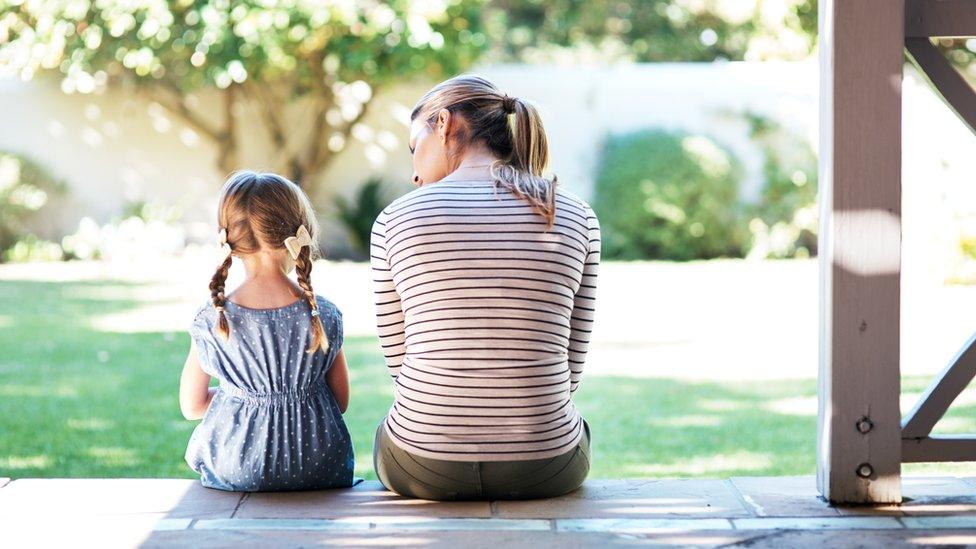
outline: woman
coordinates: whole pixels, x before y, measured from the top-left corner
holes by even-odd
[[[403,495],[434,500],[467,499],[521,499],[561,495],[579,487],[589,471],[589,428],[570,399],[580,381],[593,320],[596,277],[600,254],[599,224],[589,205],[542,176],[548,160],[547,140],[539,114],[530,103],[503,93],[482,77],[460,76],[441,83],[422,97],[412,112],[410,145],[418,188],[390,204],[374,222],[371,246],[380,339],[395,387],[395,402],[375,433],[374,468],[385,487]]]

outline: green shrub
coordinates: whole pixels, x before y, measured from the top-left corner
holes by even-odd
[[[38,239],[28,241],[26,222],[48,202],[51,193],[62,193],[66,187],[63,183],[54,179],[40,166],[22,157],[9,153],[0,153],[0,259],[9,260],[29,256],[28,249],[33,249]],[[16,253],[7,253],[20,242],[24,242]],[[51,254],[49,249],[45,255]]]
[[[817,251],[817,158],[809,143],[800,136],[788,130],[775,121],[761,115],[746,113],[745,117],[750,125],[750,136],[763,152],[763,172],[764,184],[758,202],[748,207],[751,220],[749,225],[753,238],[750,256],[780,258],[813,256]]]
[[[16,263],[46,261],[60,261],[65,257],[61,246],[57,243],[41,239],[32,234],[27,234],[16,242],[13,246],[4,251],[3,258],[4,262]]]
[[[337,197],[336,202],[338,220],[347,232],[354,251],[362,257],[368,257],[372,227],[376,218],[386,206],[390,203],[389,192],[381,179],[374,177],[367,180],[358,190],[354,198],[350,200],[343,197]]]
[[[61,245],[66,259],[98,260],[121,259],[140,262],[147,254],[155,256],[163,255],[178,256],[184,251],[186,243],[184,227],[180,222],[182,211],[180,207],[156,202],[135,201],[123,206],[121,214],[102,224],[87,216],[80,219],[77,231],[62,238]]]
[[[600,163],[593,206],[601,222],[603,253],[605,258],[686,260],[743,256],[748,246],[749,236],[739,199],[740,164],[731,154],[706,136],[650,130],[607,138]]]

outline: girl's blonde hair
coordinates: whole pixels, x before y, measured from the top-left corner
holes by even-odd
[[[549,158],[548,144],[541,118],[536,108],[530,102],[505,94],[485,78],[473,75],[460,75],[438,84],[421,98],[412,111],[411,120],[419,118],[430,125],[434,123],[441,109],[460,115],[466,124],[460,124],[454,136],[460,149],[474,142],[483,142],[500,160],[491,165],[491,174],[496,183],[531,203],[546,219],[548,228],[554,223],[556,206],[556,176],[550,180],[543,177]]]
[[[226,230],[226,239],[230,251],[211,279],[210,288],[213,304],[219,313],[218,332],[226,341],[230,335],[230,325],[224,310],[224,286],[233,255],[242,256],[264,250],[284,250],[284,240],[295,235],[301,225],[305,225],[313,243],[309,246],[303,246],[296,260],[297,279],[312,310],[317,312],[318,304],[310,282],[310,275],[314,259],[320,257],[317,243],[318,223],[308,197],[298,185],[277,174],[240,171],[232,174],[224,184],[220,194],[218,210],[218,230]],[[312,353],[319,349],[327,351],[329,343],[318,314],[312,314],[311,321],[313,340],[307,352]]]

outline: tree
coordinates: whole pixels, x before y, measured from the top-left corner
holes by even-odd
[[[261,107],[260,120],[278,158],[267,159],[272,166],[301,184],[314,179],[343,148],[356,124],[363,118],[376,91],[393,81],[418,76],[440,78],[466,68],[487,46],[480,30],[484,0],[448,0],[443,3],[415,0],[380,2],[289,0],[281,1],[177,0],[139,0],[132,2],[26,2],[22,0],[0,0],[0,66],[16,71],[24,80],[45,72],[60,73],[65,93],[93,93],[123,80],[136,83],[138,89],[218,147],[217,167],[225,173],[238,168],[239,124],[234,115],[242,99]],[[197,92],[210,89],[218,94],[221,107],[218,117],[201,105]],[[289,112],[307,122],[303,132],[288,126]]]
[[[240,136],[244,131],[268,136],[274,156],[261,162],[304,185],[315,178],[344,147],[378,91],[393,82],[422,76],[435,81],[464,70],[477,60],[530,61],[548,59],[560,52],[593,52],[600,60],[673,61],[782,57],[791,58],[809,54],[816,32],[816,0],[754,0],[750,2],[703,0],[398,0],[387,2],[360,0],[136,0],[129,2],[79,0],[51,1],[0,0],[0,66],[29,79],[46,72],[60,75],[65,93],[94,93],[126,80],[217,147],[217,168],[226,173],[239,167]],[[243,103],[260,107],[259,120],[239,120],[233,115]],[[220,107],[215,110],[200,92],[216,93]],[[300,128],[289,123],[300,118]]]
[[[812,52],[817,34],[817,0],[543,0],[494,0],[492,5],[499,20],[495,24],[493,51],[498,57],[520,59],[547,59],[586,54],[599,60],[627,60],[641,62],[671,62],[729,60],[802,59]]]

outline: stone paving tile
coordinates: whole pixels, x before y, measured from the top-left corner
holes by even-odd
[[[838,511],[819,497],[815,476],[781,476],[779,477],[732,477],[730,481],[750,507],[752,512],[758,517],[795,516],[839,516]]]
[[[58,516],[44,515],[9,517],[0,518],[0,547],[15,549],[21,548],[100,547],[137,547],[145,540],[155,534],[157,529],[165,529],[169,527],[180,527],[177,531],[191,531],[184,528],[191,522],[187,519],[165,519],[165,513],[137,513],[132,514],[98,515],[62,515]],[[166,524],[169,520],[181,522],[179,524]]]
[[[919,529],[976,529],[976,516],[971,515],[967,516],[907,516],[901,519],[902,523],[908,528]]]
[[[976,512],[976,486],[963,479],[954,477],[906,476],[902,478],[903,504],[859,505],[829,505],[819,497],[815,476],[785,477],[734,477],[730,479],[758,516],[900,516],[963,513]]]
[[[874,516],[852,516],[850,517],[779,517],[749,518],[735,518],[731,520],[736,529],[745,530],[763,530],[780,529],[813,530],[837,529],[846,530],[881,529],[902,529],[903,526],[896,517]]]
[[[26,517],[41,515],[56,516],[162,513],[168,518],[210,518],[231,517],[241,498],[241,494],[203,488],[197,480],[181,479],[17,479],[0,489],[0,518]]]
[[[902,476],[902,484],[903,502],[901,506],[902,513],[909,516],[940,515],[966,513],[971,514],[976,513],[976,486],[959,477],[911,476]]]
[[[384,533],[380,532],[346,533],[319,531],[268,531],[191,530],[155,532],[147,538],[142,546],[148,548],[168,548],[191,547],[195,549],[233,547],[237,549],[276,547],[307,547],[312,546],[425,548],[504,549],[555,547],[561,549],[592,548],[596,549],[621,546],[650,545],[687,547],[692,546],[714,546],[741,542],[757,535],[752,532],[721,531],[717,532],[673,532],[644,536],[608,533],[537,531],[479,531],[475,534],[465,531]]]
[[[556,530],[562,532],[610,532],[634,534],[659,532],[708,530],[708,531],[729,530],[733,528],[729,519],[721,518],[687,519],[654,518],[652,519],[556,519],[555,524]]]
[[[543,531],[551,530],[552,526],[549,520],[535,519],[463,518],[409,519],[393,517],[351,517],[340,519],[219,519],[201,520],[194,523],[192,528],[202,530],[313,530],[346,531],[492,531],[498,530]]]
[[[416,499],[405,498],[388,491],[377,481],[365,481],[350,489],[297,492],[253,493],[243,499],[235,518],[335,518],[373,516],[429,518],[454,517],[482,518],[492,516],[489,502],[434,502]]]
[[[733,517],[750,515],[731,487],[720,479],[615,479],[609,480],[588,481],[578,490],[561,497],[532,501],[500,501],[495,503],[498,517],[515,518],[662,518]]]
[[[811,547],[837,549],[882,547],[889,549],[904,547],[916,548],[921,546],[932,547],[947,545],[958,547],[976,545],[976,530],[951,532],[907,530],[862,530],[855,532],[832,530],[818,531],[774,531],[765,533],[749,532],[753,535],[743,546],[762,549],[778,549],[800,547]]]

